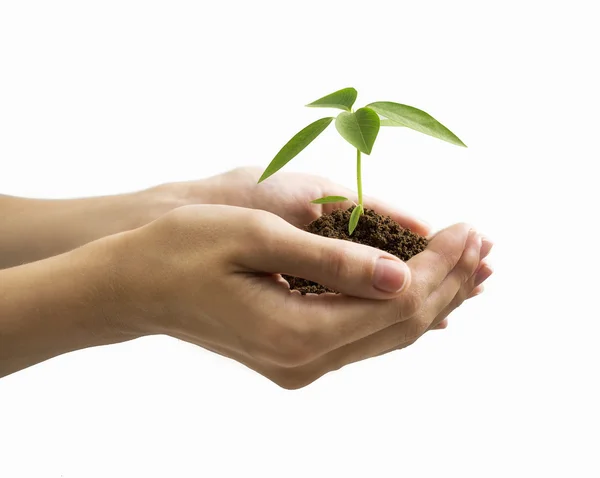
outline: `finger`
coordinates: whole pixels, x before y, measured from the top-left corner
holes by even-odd
[[[259,316],[264,313],[264,301],[284,306],[284,313],[273,318],[277,322],[268,324],[296,344],[302,344],[301,353],[291,355],[300,357],[286,362],[307,363],[324,354],[369,336],[394,324],[407,320],[417,313],[430,294],[440,285],[451,270],[456,266],[465,248],[470,228],[462,223],[439,232],[426,250],[411,259],[408,264],[418,276],[417,284],[412,283],[402,291],[398,298],[391,300],[362,299],[342,294],[299,295],[272,284],[269,297],[265,295],[269,281],[261,287],[262,300],[251,306],[258,309],[252,312]],[[315,236],[296,229],[279,220],[294,230],[281,234],[282,225],[276,221],[269,232],[247,237],[244,253],[238,260],[243,267],[255,270],[301,274],[297,267],[306,267],[308,279],[315,279],[314,272],[327,267],[328,257],[312,246],[323,241],[349,246],[353,244]],[[476,248],[474,254],[479,257],[479,245],[472,233],[468,248]],[[347,277],[348,273],[341,273],[340,277]],[[362,251],[362,246],[354,244]],[[345,264],[353,264],[352,260]]]
[[[406,263],[394,256],[375,248],[347,241],[323,237],[300,230],[274,216],[266,220],[258,237],[254,238],[253,245],[247,248],[240,259],[243,265],[257,271],[264,272],[285,274],[313,281],[334,290],[350,296],[374,299],[389,299],[397,295],[410,284],[410,271]]]
[[[431,323],[429,327],[438,330],[446,328],[448,324],[447,316],[460,305],[467,298],[469,291],[472,291],[475,278],[474,272],[478,265],[480,252],[475,246],[470,252],[465,251],[458,265],[444,281],[438,293],[439,297],[435,300],[429,300],[417,317],[405,322],[393,325],[384,330],[353,343],[341,347],[302,365],[288,369],[283,372],[283,376],[302,386],[312,382],[328,372],[338,369],[350,363],[385,354],[409,346],[417,340],[425,330],[423,326],[428,324],[433,314],[438,311],[444,297],[448,300],[450,293],[458,288],[456,294]]]
[[[470,299],[479,295],[484,292],[484,286],[482,285],[478,285],[480,286],[475,287],[471,293],[469,294],[468,299]]]
[[[485,263],[481,261],[470,280],[465,284],[461,290],[463,294],[467,291],[469,291],[464,300],[472,298],[482,293],[484,289],[480,281],[478,283],[477,274]],[[446,318],[459,304],[450,308],[439,316],[434,322],[435,326],[430,328],[430,330],[436,330],[445,329],[448,325],[448,319]],[[493,244],[489,239],[482,235],[482,241],[480,257],[482,259],[488,256],[492,248]]]
[[[433,330],[437,329],[438,325],[443,322],[447,322],[447,317],[465,301],[468,299],[476,288],[474,285],[475,277],[474,273],[460,288],[453,299],[435,319],[430,325],[429,330]]]
[[[480,263],[480,264],[472,278],[464,285],[464,290],[470,291],[464,300],[470,299],[484,292],[484,286],[480,283],[488,277],[482,279],[478,274],[482,270],[482,266],[487,267],[485,262]],[[431,328],[431,330],[438,330],[446,328],[448,323],[447,317],[459,304],[450,309],[450,310],[440,315],[440,317],[435,322],[437,325]],[[482,258],[486,257],[491,249],[491,243],[483,237],[481,253],[480,255]],[[444,319],[439,323],[440,318]]]
[[[411,286],[406,290],[407,294],[411,293],[419,296],[421,304],[437,289],[457,265],[466,252],[470,261],[475,253],[478,264],[482,244],[481,239],[468,225],[460,223],[450,227],[437,233],[431,240],[425,250],[410,259],[407,264],[411,270]],[[463,268],[458,267],[458,272],[462,272]]]
[[[480,243],[477,234],[470,234],[468,243],[457,265],[447,276],[435,292],[430,295],[417,315],[405,321],[390,326],[354,342],[341,347],[323,356],[320,360],[322,367],[338,368],[346,364],[378,355],[388,350],[403,346],[416,340],[439,318],[435,324],[439,325],[452,310],[447,307],[456,307],[462,302],[472,287],[473,274],[479,263],[480,251]],[[444,317],[439,315],[445,313]]]
[[[457,266],[446,278],[438,290],[430,296],[423,308],[437,312],[434,314],[430,312],[429,315],[433,320],[428,324],[427,329],[430,330],[436,327],[440,323],[455,309],[462,304],[474,287],[475,273],[480,263],[481,247],[481,241],[470,236],[471,244],[475,241],[476,246],[466,248]]]
[[[484,261],[479,268],[475,274],[475,278],[474,285],[478,286],[486,280],[492,275],[493,271],[492,267],[486,262]]]
[[[493,246],[493,242],[488,238],[486,236],[482,236],[482,241],[481,254],[480,259],[482,260],[489,255],[490,252]]]
[[[300,360],[293,364],[286,361],[287,365],[282,367],[279,361],[257,361],[251,356],[236,358],[243,362],[262,373],[286,388],[298,388],[310,383],[326,373],[341,367],[348,363],[379,355],[410,345],[423,333],[423,324],[429,323],[431,315],[435,313],[434,307],[438,307],[435,301],[428,301],[424,311],[416,318],[405,323],[397,324],[352,344],[343,346],[324,355],[308,360]],[[478,263],[478,250],[469,244],[470,251],[465,251],[457,266],[443,283],[441,289],[447,289],[456,277],[469,277],[469,281],[473,281],[473,272]],[[306,307],[308,298],[308,304],[314,303],[323,297],[349,299],[361,303],[367,302],[378,305],[384,302],[353,299],[336,295],[302,297],[295,295],[287,298],[286,311],[294,310],[298,307]],[[280,293],[281,289],[265,277],[265,284],[271,284],[271,289],[261,286],[261,294]],[[291,320],[289,316],[285,314],[287,326],[293,325],[292,330],[301,330],[302,320]],[[292,342],[302,343],[304,347],[314,343],[308,335],[299,336]],[[442,318],[434,321],[438,328],[444,328],[448,322]],[[258,328],[265,330],[273,329],[273,323],[268,326]],[[447,297],[446,290],[439,293]],[[446,315],[450,312],[445,308],[443,313]],[[453,300],[456,305],[456,294]],[[307,314],[313,316],[308,309]],[[289,339],[284,341],[290,345]],[[477,243],[472,238],[471,243]],[[463,283],[461,290],[465,288]]]
[[[483,262],[478,267],[473,275],[457,295],[451,304],[447,307],[445,311],[437,317],[431,329],[435,329],[437,324],[441,319],[446,320],[446,317],[455,309],[461,305],[463,301],[474,297],[484,292],[484,286],[480,283],[482,282],[480,272],[485,270],[483,282],[492,272],[487,263]]]
[[[305,296],[305,304],[310,305],[310,319],[306,319],[315,336],[314,341],[319,342],[323,352],[330,351],[374,334],[395,324],[408,320],[418,312],[431,294],[440,286],[448,275],[456,266],[467,247],[469,260],[479,262],[480,246],[477,234],[470,232],[470,226],[463,224],[457,224],[439,232],[431,242],[426,250],[409,260],[407,264],[411,270],[411,283],[396,299],[375,303],[339,295]],[[466,275],[460,266],[455,274]],[[446,300],[450,301],[454,293]]]

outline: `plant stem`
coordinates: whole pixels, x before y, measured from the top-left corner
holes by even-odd
[[[357,184],[358,200],[358,204],[361,209],[361,215],[364,210],[363,204],[362,183],[362,179],[361,156],[361,152],[357,148]]]

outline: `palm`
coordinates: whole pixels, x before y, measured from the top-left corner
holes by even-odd
[[[262,172],[260,168],[240,168],[216,177],[218,193],[211,199],[219,203],[268,211],[279,216],[298,227],[302,227],[324,214],[341,207],[350,207],[356,198],[356,193],[325,178],[313,175],[292,173],[279,173],[260,184],[256,184]],[[374,199],[365,197],[364,202],[365,207],[371,208],[382,214],[388,215],[403,226],[423,235],[429,235],[430,231],[428,225],[411,216]],[[314,199],[329,195],[342,195],[352,200],[345,203],[319,205],[309,202]],[[435,328],[442,329],[448,325],[444,314]],[[481,292],[481,285],[473,291],[469,297]],[[483,253],[482,258],[489,253],[492,244],[488,244],[486,252]]]
[[[281,217],[292,224],[301,227],[309,223],[324,214],[329,213],[335,209],[350,207],[356,199],[356,193],[325,178],[313,175],[294,173],[279,173],[258,184],[256,183],[262,172],[259,168],[240,168],[223,175],[221,185],[222,201],[227,204],[269,211]],[[373,208],[381,214],[389,215],[403,226],[425,235],[429,233],[428,227],[420,221],[409,215],[371,198],[365,197],[364,202],[365,207]],[[340,195],[350,198],[348,202],[322,205],[313,204],[309,201],[328,195]]]
[[[257,185],[255,180],[248,188],[251,195],[251,207],[266,210],[279,216],[297,226],[303,226],[334,209],[342,207],[350,207],[353,202],[321,205],[311,203],[312,200],[329,195],[344,195],[351,198],[356,194],[343,187],[339,186],[324,178],[306,174],[283,173],[268,179],[263,183]]]

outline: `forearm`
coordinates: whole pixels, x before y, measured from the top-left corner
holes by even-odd
[[[6,196],[0,196],[0,269],[23,264],[60,254],[105,236],[136,228],[153,220],[176,207],[186,204],[185,188],[179,188],[174,185],[165,185],[130,194],[79,199],[57,200],[47,200],[29,199]]]
[[[0,271],[0,377],[4,376],[55,356],[87,347],[119,342],[135,338],[139,335],[121,326],[116,305],[113,282],[114,263],[109,250],[102,243],[95,243],[84,248],[41,261]]]

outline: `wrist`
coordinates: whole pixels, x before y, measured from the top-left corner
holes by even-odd
[[[100,345],[120,342],[136,338],[144,335],[140,329],[135,327],[123,306],[124,300],[123,291],[120,287],[120,258],[114,245],[125,233],[120,233],[96,241],[57,257],[60,261],[59,270],[61,279],[55,298],[73,310],[73,327],[94,342],[90,345]]]
[[[253,198],[261,172],[260,168],[250,167],[241,167],[230,171],[197,181],[182,182],[166,184],[158,187],[159,192],[169,197],[181,206],[193,204],[218,204],[253,208]]]
[[[261,172],[258,168],[248,167],[240,167],[224,173],[220,174],[198,181],[193,181],[168,185],[174,187],[178,192],[178,197],[186,204],[217,204],[252,208],[252,201],[253,189],[257,184]]]
[[[84,348],[126,341],[141,336],[126,326],[116,314],[112,279],[114,269],[111,265],[112,261],[102,246],[101,240],[87,246],[44,260],[0,271],[2,287],[0,298],[0,377],[58,355]]]
[[[187,187],[181,186],[186,183],[168,183],[156,186],[132,194],[129,203],[133,222],[129,227],[121,229],[124,231],[134,229],[147,224],[155,220],[174,209],[190,204],[193,199],[190,194]]]
[[[140,195],[141,203],[152,204],[151,208],[146,213],[153,219],[142,221],[141,225],[145,224],[176,208],[188,205],[201,204],[211,204],[215,203],[221,199],[221,188],[219,182],[219,177],[213,177],[200,180],[175,182],[162,184],[141,192]]]
[[[144,285],[152,281],[152,272],[147,270],[148,266],[154,267],[152,254],[147,253],[149,248],[139,246],[131,239],[143,233],[145,227],[135,229],[110,236],[89,244],[77,251],[72,251],[73,261],[82,265],[88,273],[85,289],[89,291],[87,302],[89,306],[88,322],[92,328],[109,343],[129,340],[156,333],[151,320],[157,314],[150,306],[152,301],[143,299]]]

